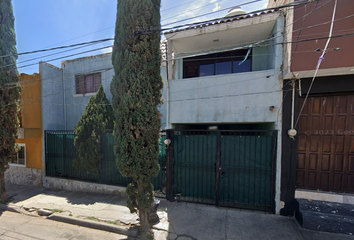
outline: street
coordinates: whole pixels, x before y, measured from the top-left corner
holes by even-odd
[[[126,236],[92,229],[77,226],[44,219],[40,217],[33,217],[17,213],[5,211],[6,212],[0,212],[0,240],[12,240],[16,239],[20,240],[45,239],[75,239],[90,240],[103,239],[107,240],[114,239],[128,239]]]

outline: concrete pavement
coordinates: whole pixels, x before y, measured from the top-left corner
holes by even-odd
[[[24,240],[41,239],[45,240],[52,239],[68,239],[72,240],[77,239],[93,240],[100,239],[111,240],[116,239],[114,240],[120,239],[118,240],[128,239],[126,236],[98,230],[76,226],[74,225],[53,221],[49,221],[41,218],[28,216],[21,214],[9,212],[0,213],[0,240],[17,240],[19,239]]]
[[[160,223],[154,225],[155,239],[196,239],[200,240],[215,239],[238,239],[242,240],[251,239],[276,239],[303,240],[317,239],[326,240],[354,240],[354,236],[310,231],[301,228],[294,219],[276,215],[204,205],[178,202],[169,202],[162,199],[158,211]],[[58,191],[32,187],[8,184],[7,187],[10,200],[6,206],[0,204],[0,209],[20,212],[29,215],[38,216],[39,214],[49,219],[122,234],[132,237],[137,235],[138,216],[130,213],[125,206],[126,198],[121,196],[62,191]]]

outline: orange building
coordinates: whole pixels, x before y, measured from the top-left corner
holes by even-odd
[[[9,168],[5,174],[6,181],[16,184],[42,186],[43,164],[42,160],[43,144],[42,124],[41,101],[41,75],[36,73],[32,75],[22,74],[20,76],[20,82],[22,89],[20,108],[21,108],[20,127],[18,134],[18,138],[16,141],[19,147],[16,160],[12,161]]]

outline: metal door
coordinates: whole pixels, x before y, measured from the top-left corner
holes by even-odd
[[[270,211],[274,211],[274,173],[275,141],[276,131],[200,131],[181,130],[177,131],[173,131],[173,146],[170,146],[173,150],[173,195],[177,200],[212,204],[220,206],[225,206]]]

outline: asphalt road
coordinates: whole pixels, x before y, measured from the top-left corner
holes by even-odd
[[[94,240],[101,239],[108,240],[113,239],[117,240],[128,239],[126,236],[92,229],[77,226],[53,221],[39,217],[33,217],[17,213],[5,211],[6,212],[0,212],[0,240],[31,240],[33,239],[38,240],[59,239],[82,240]]]

